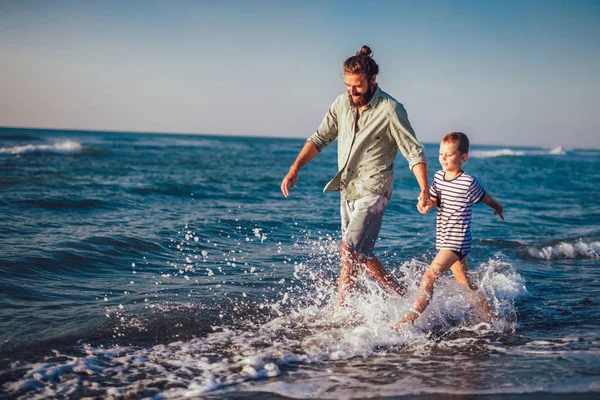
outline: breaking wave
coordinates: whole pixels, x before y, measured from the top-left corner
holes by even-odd
[[[31,153],[49,153],[64,154],[77,153],[83,151],[83,146],[78,142],[71,140],[60,140],[51,144],[31,144],[9,147],[0,148],[0,154],[10,154],[17,155]]]
[[[520,252],[520,256],[524,258],[529,258],[549,261],[553,260],[574,259],[595,259],[600,257],[600,241],[596,241],[579,239],[579,240],[572,242],[562,241],[554,244],[538,246],[527,246]]]
[[[566,151],[560,146],[547,150],[518,150],[508,149],[486,150],[475,150],[470,153],[470,158],[487,158],[507,156],[519,157],[520,156],[538,156],[565,155]]]

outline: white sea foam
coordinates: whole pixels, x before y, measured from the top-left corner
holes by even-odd
[[[527,355],[543,355],[555,358],[560,358],[567,357],[581,360],[592,356],[596,362],[600,359],[600,350],[598,346],[597,336],[592,335],[588,337],[570,337],[556,338],[553,340],[536,340],[517,346],[505,347],[492,345],[491,347],[496,353],[514,355],[520,356]],[[588,343],[592,346],[583,348],[573,348],[578,343]]]
[[[213,332],[201,337],[150,347],[106,347],[85,345],[81,356],[57,354],[41,363],[23,364],[24,376],[4,386],[8,393],[36,393],[30,398],[63,397],[83,389],[93,397],[149,397],[172,398],[197,397],[209,393],[225,392],[251,381],[279,376],[283,370],[295,369],[299,365],[313,364],[316,368],[299,368],[302,373],[311,375],[310,381],[317,389],[315,395],[322,398],[362,397],[374,389],[363,384],[360,392],[348,392],[341,381],[353,381],[352,373],[322,375],[323,366],[342,361],[344,366],[352,359],[382,360],[386,357],[397,357],[394,348],[403,348],[416,353],[426,353],[441,342],[429,340],[430,335],[446,332],[465,332],[469,335],[443,341],[441,346],[450,347],[481,346],[480,335],[496,331],[513,330],[516,323],[513,301],[515,297],[527,293],[521,276],[507,263],[497,260],[490,260],[479,267],[473,277],[492,304],[497,320],[491,325],[481,323],[472,308],[466,291],[449,276],[442,277],[429,307],[413,327],[408,327],[398,332],[391,329],[392,324],[408,311],[417,290],[417,282],[427,265],[421,261],[412,260],[397,267],[393,273],[402,275],[409,284],[408,295],[401,298],[387,295],[379,285],[362,275],[355,291],[347,296],[347,307],[336,314],[332,312],[337,282],[323,278],[319,270],[310,265],[295,264],[294,278],[306,283],[304,291],[285,288],[277,299],[266,300],[252,308],[257,312],[269,311],[275,316],[262,323],[237,320],[236,324],[213,327]],[[293,397],[299,393],[305,398],[307,380],[297,382],[286,380],[268,381],[269,391]],[[381,395],[414,394],[429,390],[424,382],[410,382],[411,377],[400,380],[404,386],[394,383],[381,388]],[[129,329],[134,321],[144,330],[144,322],[116,307],[111,313]],[[331,246],[326,242],[314,246],[327,254]],[[87,378],[97,375],[111,380]],[[165,313],[172,306],[163,305]]]
[[[527,254],[531,257],[542,260],[578,259],[584,258],[589,259],[600,258],[600,242],[588,240],[589,241],[580,240],[576,242],[561,242],[553,245],[543,246],[542,247],[530,246],[526,248]]]
[[[0,148],[0,154],[14,154],[16,155],[30,153],[54,153],[63,154],[76,153],[81,151],[83,147],[80,143],[72,140],[60,140],[50,144],[30,144],[18,146]]]
[[[517,150],[511,149],[483,150],[474,150],[470,152],[469,156],[472,158],[489,158],[507,156],[517,157],[524,156],[533,156],[556,155],[565,155],[566,151],[560,146],[547,150]]]

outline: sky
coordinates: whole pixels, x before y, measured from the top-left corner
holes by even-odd
[[[600,1],[444,1],[440,0],[356,1],[260,1],[166,1],[66,1],[0,0],[0,126],[62,129],[234,135],[305,138],[315,131],[334,99],[345,90],[341,68],[342,62],[366,44],[370,46],[381,71],[376,79],[382,89],[403,104],[420,141],[435,144],[449,131],[465,131],[474,144],[600,149]]]

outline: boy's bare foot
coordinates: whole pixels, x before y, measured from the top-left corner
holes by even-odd
[[[482,321],[488,324],[491,324],[493,319],[492,318],[491,312],[488,310],[483,310],[477,313],[479,317],[480,317]]]
[[[333,314],[337,314],[339,312],[343,309],[347,307],[346,304],[342,303],[341,305],[338,301],[338,303],[336,303],[333,310]]]
[[[392,327],[393,330],[398,331],[408,326],[412,325],[412,321],[408,320],[407,317],[404,317],[395,324]]]
[[[482,321],[488,324],[492,323],[492,319],[493,314],[491,309],[485,298],[481,292],[476,292],[476,300],[474,301],[476,313],[480,317]]]

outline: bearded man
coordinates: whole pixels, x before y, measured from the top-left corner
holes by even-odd
[[[384,213],[393,191],[393,162],[399,150],[407,161],[420,187],[417,209],[423,213],[429,200],[426,159],[402,104],[380,89],[376,82],[379,67],[372,57],[372,50],[364,45],[355,55],[345,59],[343,66],[344,80],[347,90],[334,101],[316,132],[309,138],[280,185],[285,198],[298,179],[299,170],[309,162],[326,146],[338,138],[338,174],[326,185],[324,192],[339,191],[341,196],[342,243],[341,258],[342,267],[338,287],[337,309],[344,304],[345,295],[354,286],[358,272],[362,269],[390,292],[403,296],[406,290],[383,266],[379,259],[372,252],[381,227]]]

